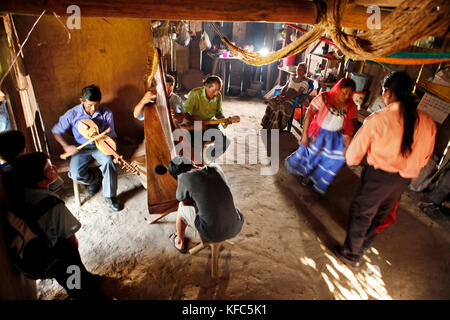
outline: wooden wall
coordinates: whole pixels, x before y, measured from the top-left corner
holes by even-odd
[[[370,95],[366,103],[369,108],[379,94],[381,90],[381,84],[385,76],[392,72],[379,65],[372,63],[366,63],[362,72],[370,76],[367,88],[367,93]],[[442,156],[445,149],[450,138],[450,117],[449,117],[441,124],[437,124],[437,128],[438,130],[436,138],[436,143],[434,153],[440,157]],[[415,82],[420,70],[421,65],[388,65],[394,70],[407,72]],[[421,77],[422,80],[426,80],[433,76],[437,68],[437,64],[424,65]],[[416,90],[419,97],[424,93],[419,89]]]
[[[51,135],[51,129],[65,111],[79,103],[82,87],[92,84],[98,85],[102,92],[102,103],[113,111],[115,119],[115,127],[119,137],[119,146],[137,145],[143,136],[143,123],[132,118],[132,110],[143,94],[143,81],[147,68],[147,61],[152,42],[150,19],[92,18],[81,18],[81,29],[70,29],[71,39],[68,39],[68,32],[54,16],[44,16],[36,27],[24,49],[24,64],[32,79],[36,97],[42,113],[53,159],[63,151]],[[36,18],[31,16],[13,16],[21,42],[23,40]]]

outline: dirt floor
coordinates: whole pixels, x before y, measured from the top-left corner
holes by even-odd
[[[261,169],[269,167],[262,160],[255,164],[250,157],[222,165],[234,195],[235,204],[245,215],[245,224],[240,234],[232,240],[234,248],[222,250],[219,262],[219,278],[210,278],[210,252],[208,248],[194,256],[179,254],[168,241],[168,237],[175,229],[176,213],[171,213],[155,224],[149,224],[150,216],[147,209],[147,194],[136,176],[120,172],[118,196],[125,204],[125,209],[117,213],[109,209],[105,203],[101,191],[90,199],[84,187],[80,187],[82,202],[81,208],[75,208],[72,185],[66,176],[67,183],[60,192],[69,208],[84,226],[77,234],[82,258],[89,271],[108,275],[104,291],[120,299],[365,299],[450,299],[450,225],[447,219],[430,218],[417,207],[418,194],[409,192],[403,196],[397,215],[397,222],[379,234],[368,253],[364,257],[364,263],[359,271],[353,271],[336,259],[330,248],[344,241],[350,200],[358,182],[359,167],[351,168],[345,167],[340,171],[326,196],[320,196],[309,187],[303,187],[296,178],[288,175],[283,165],[283,159],[298,147],[299,124],[295,123],[291,132],[280,133],[279,170],[275,175],[261,175]],[[241,116],[241,122],[228,127],[224,132],[249,154],[258,150],[265,154],[267,144],[261,143],[260,121],[266,108],[262,100],[227,97],[224,102],[224,114]],[[65,291],[53,280],[44,280],[37,283],[39,299],[66,299]],[[193,232],[189,228],[186,236],[193,238]],[[259,147],[254,143],[258,137]]]

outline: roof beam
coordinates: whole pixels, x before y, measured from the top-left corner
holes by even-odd
[[[317,11],[313,1],[303,0],[286,0],[282,1],[264,0],[227,0],[223,1],[213,0],[131,0],[108,0],[104,1],[100,0],[1,0],[0,5],[0,12],[5,12],[17,14],[38,15],[45,9],[49,10],[45,13],[51,15],[53,11],[60,15],[67,15],[67,8],[71,5],[78,5],[81,10],[81,17],[110,17],[133,18],[145,18],[167,20],[227,21],[252,21],[315,24],[317,17]],[[370,15],[364,6],[358,6],[351,4],[345,8],[342,19],[342,27],[363,30],[367,30],[366,21]],[[382,12],[382,18],[386,13]]]

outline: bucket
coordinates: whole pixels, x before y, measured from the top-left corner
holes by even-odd
[[[296,55],[294,55],[284,58],[283,59],[283,66],[286,66],[295,65],[295,63]]]
[[[356,73],[351,73],[351,79],[355,81],[356,85],[356,90],[354,91],[360,92],[364,91],[365,87],[367,83],[368,77],[366,74]]]
[[[356,105],[357,105],[357,109],[360,110],[362,106],[365,96],[366,93],[364,92],[354,91],[353,94],[353,100]]]

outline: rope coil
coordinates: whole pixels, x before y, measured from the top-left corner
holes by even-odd
[[[350,0],[331,0],[326,2],[322,1],[315,1],[317,12],[317,18],[318,22],[313,29],[283,48],[264,57],[258,53],[246,51],[234,45],[212,24],[211,25],[234,55],[238,57],[248,64],[258,66],[267,64],[298,53],[304,50],[315,41],[321,37],[323,33],[327,32],[334,43],[345,55],[354,60],[372,60],[383,57],[396,52],[408,46],[415,41],[430,34],[442,34],[448,31],[448,27],[450,4],[449,0],[405,0],[392,12],[384,19],[383,24],[387,27],[382,30],[376,29],[362,32],[357,35],[349,35],[342,31],[340,22],[344,9]],[[417,23],[411,23],[418,18]]]

